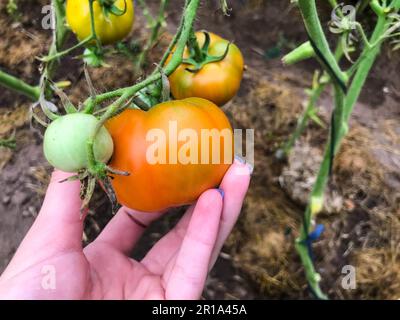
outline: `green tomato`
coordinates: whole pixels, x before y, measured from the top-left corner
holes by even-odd
[[[62,116],[51,123],[47,129],[44,136],[44,154],[49,163],[57,169],[67,172],[76,172],[82,169],[87,168],[88,164],[87,151],[87,141],[93,133],[98,122],[98,119],[92,115],[77,113]],[[105,127],[102,127],[97,134],[94,145],[94,154],[97,161],[105,163],[109,161],[113,153],[113,141],[110,134]]]

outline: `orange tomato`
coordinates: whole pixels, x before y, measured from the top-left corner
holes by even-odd
[[[114,140],[114,153],[110,164],[112,168],[129,172],[130,176],[115,176],[112,182],[119,203],[132,209],[149,212],[153,212],[192,203],[206,190],[218,186],[233,160],[233,133],[229,121],[223,112],[212,102],[199,98],[188,99],[166,102],[155,106],[147,112],[140,110],[127,110],[107,122],[106,126]]]
[[[239,89],[243,74],[244,66],[244,62],[242,54],[235,44],[231,44],[228,52],[225,58],[218,62],[214,62],[204,65],[202,69],[195,73],[185,70],[188,68],[193,68],[191,65],[182,63],[169,77],[171,88],[171,92],[175,99],[180,99],[192,97],[198,97],[206,99],[213,102],[218,105],[222,106],[234,97]],[[222,56],[227,49],[228,41],[210,32],[210,42],[208,54],[212,56]],[[203,32],[196,32],[196,37],[201,48],[205,41],[205,36]],[[185,49],[184,58],[189,58],[189,50]]]

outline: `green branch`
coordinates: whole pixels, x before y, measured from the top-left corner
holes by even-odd
[[[315,216],[322,210],[324,201],[324,193],[329,179],[333,159],[340,147],[342,141],[348,131],[348,123],[355,104],[358,99],[369,73],[380,51],[381,42],[374,46],[365,46],[361,54],[362,58],[357,66],[347,94],[341,88],[340,82],[336,82],[334,86],[334,101],[335,107],[332,116],[330,134],[321,165],[318,173],[317,178],[312,190],[309,202],[304,215],[303,225],[301,229],[299,238],[296,241],[296,247],[305,269],[306,276],[312,290],[319,299],[327,299],[326,295],[322,292],[319,285],[320,277],[315,269],[311,255],[310,248],[309,236],[312,231],[313,223]],[[388,29],[390,24],[390,19],[380,11],[381,8],[376,6],[377,2],[373,1],[372,8],[378,15],[378,20],[373,33],[369,41],[371,43],[376,43]],[[311,17],[308,15],[303,15],[306,20]],[[310,22],[305,21],[310,26]],[[319,42],[316,39],[315,43]]]
[[[309,99],[308,100],[306,108],[302,115],[297,122],[297,126],[295,130],[280,152],[279,153],[281,154],[283,150],[283,155],[286,159],[296,142],[300,137],[303,132],[306,128],[309,120],[317,110],[317,103],[321,95],[325,89],[329,81],[322,81],[319,77],[319,71],[314,76],[313,86],[311,90]]]
[[[32,86],[28,84],[22,80],[11,75],[5,72],[0,70],[0,84],[5,87],[23,95],[24,95],[33,101],[37,101],[39,99],[40,91],[39,87],[37,86]]]
[[[177,67],[181,64],[184,51],[191,32],[200,0],[192,0],[188,2],[183,14],[184,16],[181,34],[177,42],[176,49],[173,54],[170,61],[162,71],[158,71],[154,73],[146,79],[139,83],[132,86],[114,91],[113,95],[116,93],[121,96],[109,106],[106,111],[101,117],[91,137],[87,142],[87,146],[89,169],[88,167],[90,173],[98,177],[104,175],[105,165],[97,163],[94,156],[94,152],[93,148],[95,139],[97,133],[106,121],[124,108],[125,108],[127,103],[135,96],[137,92],[162,78],[163,74],[168,76],[175,71]],[[85,108],[85,112],[92,112],[96,105],[97,96],[94,101],[91,97],[87,102]],[[110,93],[106,94],[109,98]]]
[[[306,29],[310,39],[311,44],[314,48],[316,54],[320,59],[322,64],[326,70],[331,76],[340,86],[343,91],[346,91],[347,82],[348,80],[346,75],[340,68],[330,48],[322,27],[318,14],[315,0],[298,0],[298,4],[303,17]]]
[[[278,151],[277,156],[279,158],[287,158],[296,141],[301,135],[306,128],[310,118],[313,118],[317,109],[316,105],[321,95],[325,89],[328,84],[331,84],[331,79],[325,71],[320,77],[319,74],[319,70],[314,74],[312,87],[309,91],[309,97],[306,108],[299,120],[298,120],[296,128],[289,139],[286,143],[283,148]],[[290,62],[295,62],[303,60],[304,56],[304,46],[306,46],[306,56],[308,56],[307,51],[308,53],[307,45],[304,44],[299,46],[299,50],[294,49],[292,52],[288,54],[286,59]],[[343,55],[343,49],[339,42],[334,54],[336,61],[338,62],[342,59]]]
[[[168,6],[169,0],[161,0],[159,11],[157,19],[152,18],[148,10],[148,9],[143,0],[139,1],[139,3],[146,8],[144,12],[146,13],[145,15],[147,18],[148,22],[151,27],[151,34],[146,43],[143,50],[140,54],[137,60],[136,67],[139,68],[143,66],[145,62],[148,53],[157,41],[159,36],[160,29],[164,25],[165,21],[165,15],[166,7]]]

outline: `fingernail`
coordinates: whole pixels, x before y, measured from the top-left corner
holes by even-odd
[[[239,155],[235,155],[235,159],[238,163],[242,164],[246,164],[246,160],[240,156]]]
[[[225,193],[223,189],[217,188],[219,189],[216,189],[220,194],[222,198],[223,199],[224,199]]]
[[[236,163],[237,163],[241,165],[246,165],[247,168],[250,174],[251,176],[254,170],[254,166],[251,164],[247,162],[246,161],[245,159],[238,155],[235,155],[235,159]]]
[[[249,171],[250,175],[252,175],[254,170],[254,166],[252,164],[248,163],[246,163],[246,165]]]

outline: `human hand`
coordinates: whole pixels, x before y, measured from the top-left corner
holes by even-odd
[[[0,278],[0,299],[197,299],[201,296],[208,272],[214,264],[225,241],[232,229],[239,215],[250,180],[250,171],[247,165],[235,161],[223,179],[219,190],[206,190],[195,204],[190,207],[175,227],[154,246],[140,262],[132,259],[128,256],[148,224],[161,215],[134,211],[123,207],[108,224],[93,243],[84,248],[82,246],[83,221],[80,217],[80,185],[79,181],[58,183],[72,174],[54,171],[42,208],[38,216],[7,268]]]

